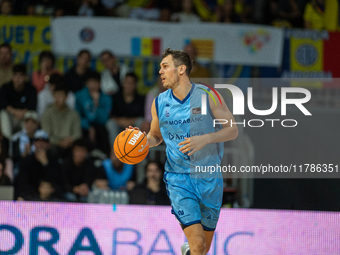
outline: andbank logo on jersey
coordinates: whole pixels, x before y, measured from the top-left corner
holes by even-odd
[[[169,139],[170,140],[174,140],[172,139],[179,140],[184,140],[184,138],[191,138],[189,137],[204,135],[204,131],[190,134],[189,133],[183,134],[176,134],[168,133]]]
[[[312,114],[302,105],[307,102],[311,99],[311,95],[310,91],[304,88],[292,87],[281,87],[281,116],[286,116],[287,112],[287,104],[295,105],[305,116],[312,116]],[[251,119],[247,121],[244,118],[242,122],[233,122],[233,120],[221,119],[214,119],[213,124],[214,128],[218,124],[226,124],[230,121],[230,125],[237,125],[242,124],[245,128],[248,124],[249,127],[261,127],[267,122],[271,123],[271,127],[275,127],[275,122],[280,122],[282,127],[296,127],[298,124],[297,120],[293,119],[264,119],[266,120],[258,119]],[[241,89],[234,85],[228,84],[215,84],[214,88],[223,88],[228,89],[231,93],[233,97],[233,115],[244,115],[244,95]],[[255,115],[262,116],[266,116],[274,113],[277,108],[278,104],[278,88],[274,87],[272,89],[272,105],[270,109],[265,110],[261,110],[255,109],[253,102],[253,89],[249,86],[247,93],[247,102],[249,111]],[[217,105],[216,101],[210,92],[204,89],[201,89],[208,93],[201,95],[201,109],[202,115],[207,115],[207,94],[213,99],[215,105]],[[304,97],[298,98],[287,98],[288,93],[299,93],[305,96]],[[216,91],[212,89],[212,87],[205,84],[201,84],[208,87],[213,90],[222,105],[221,99]]]

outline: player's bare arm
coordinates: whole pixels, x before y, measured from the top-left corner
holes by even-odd
[[[227,106],[222,96],[218,93],[222,101],[222,105],[219,104],[215,105],[211,97],[209,97],[209,102],[211,109],[213,115],[215,119],[224,119],[228,120],[228,123],[222,125],[222,129],[217,132],[207,134],[200,136],[196,136],[189,138],[185,138],[185,140],[178,144],[181,146],[180,151],[184,153],[188,152],[189,157],[197,151],[202,149],[203,147],[209,143],[213,143],[224,142],[229,141],[235,139],[238,135],[238,129],[236,125],[230,126],[231,121],[235,124],[235,119]]]
[[[152,147],[159,145],[163,140],[159,126],[159,122],[156,110],[155,102],[155,98],[154,100],[151,108],[152,119],[149,133],[147,134],[147,138],[149,142],[149,146]]]

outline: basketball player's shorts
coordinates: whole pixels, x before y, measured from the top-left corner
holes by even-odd
[[[191,174],[180,173],[176,173],[165,171],[164,178],[168,195],[170,199],[172,208],[172,214],[174,214],[179,222],[185,227],[195,224],[201,223],[205,231],[214,231],[216,227],[222,203],[223,189],[223,178],[192,178]]]

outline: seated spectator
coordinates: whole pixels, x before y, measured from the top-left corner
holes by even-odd
[[[165,185],[163,181],[163,168],[160,163],[153,161],[149,161],[146,166],[146,177],[145,181],[141,184],[137,185],[130,193],[130,204],[158,205],[170,205],[169,199],[166,190]]]
[[[128,73],[129,69],[126,65],[122,64],[120,66],[117,62],[116,58],[111,51],[103,51],[100,56],[102,64],[104,65],[105,69],[101,74],[101,90],[106,94],[112,95],[116,93],[117,91],[121,89],[121,85],[122,81],[127,73]]]
[[[91,186],[95,189],[104,190],[110,190],[109,183],[105,170],[103,167],[98,167],[96,170],[95,181],[94,179],[93,186]]]
[[[120,189],[128,190],[132,190],[133,189],[135,185],[135,181],[136,177],[134,169],[134,165],[131,165],[123,163],[118,159],[114,152],[114,150],[111,150],[110,158],[103,161],[103,167],[105,171],[108,182],[108,186],[113,190]]]
[[[11,181],[9,177],[6,175],[5,170],[6,166],[6,162],[4,160],[0,159],[0,186],[6,186],[11,185]]]
[[[100,90],[100,81],[101,77],[98,72],[93,71],[88,74],[86,82],[86,86],[81,90],[76,93],[76,108],[81,118],[81,125],[83,132],[83,137],[88,137],[91,142],[92,143],[96,144],[96,147],[101,150],[109,156],[110,150],[110,146],[108,142],[108,133],[105,126],[106,123],[109,118],[112,107],[112,98],[104,93]]]
[[[102,1],[98,0],[82,0],[81,4],[77,12],[79,16],[85,16],[89,17],[96,16],[101,16],[103,13],[103,8]]]
[[[89,193],[91,187],[96,175],[96,169],[92,161],[88,156],[89,146],[86,140],[81,139],[74,142],[71,156],[64,160],[62,167],[63,185],[64,183],[65,198],[67,201],[74,202],[80,201],[81,202],[86,202],[87,197]]]
[[[141,127],[141,130],[146,132],[147,134],[149,131],[152,118],[151,113],[151,107],[154,100],[160,93],[164,92],[167,88],[164,87],[161,79],[159,78],[156,86],[148,92],[145,99],[145,103],[144,112],[145,114],[144,121]]]
[[[57,198],[55,193],[56,191],[54,186],[53,180],[43,179],[39,181],[38,192],[29,200],[32,201],[38,201],[53,202],[57,202],[61,201],[61,200]]]
[[[53,16],[53,15],[55,11],[55,4],[58,2],[54,0],[33,0],[32,3],[34,3],[34,4],[36,8],[36,15],[49,16]]]
[[[52,74],[50,78],[49,83],[47,83],[43,90],[38,93],[37,106],[37,111],[39,115],[40,116],[41,116],[48,106],[49,106],[54,103],[53,91],[57,85],[57,84],[64,83],[65,81],[64,77],[63,77],[59,74]],[[75,96],[73,92],[69,90],[66,101],[67,106],[71,109],[75,109]]]
[[[188,53],[190,57],[190,58],[193,62],[192,69],[190,73],[190,77],[193,78],[210,78],[211,76],[211,75],[210,71],[206,68],[202,67],[196,60],[197,54],[197,49],[191,42],[184,47],[184,51]]]
[[[58,159],[50,153],[50,148],[49,137],[47,133],[42,130],[38,130],[35,134],[34,138],[34,142],[35,150],[34,154],[28,156],[22,159],[19,165],[19,173],[15,182],[16,193],[15,197],[21,200],[29,200],[36,196],[38,192],[39,185],[41,179],[46,179],[53,180],[56,185],[57,194],[60,194],[61,188],[61,178],[59,168]]]
[[[54,103],[45,110],[43,114],[41,119],[41,123],[42,129],[48,133],[50,137],[50,141],[52,145],[52,152],[55,156],[63,158],[69,153],[74,141],[78,139],[82,136],[81,121],[79,115],[77,111],[69,108],[66,103],[67,98],[68,94],[68,90],[65,83],[60,83],[55,86],[53,93]]]
[[[0,104],[2,109],[1,114],[1,127],[2,133],[6,138],[11,139],[13,133],[21,130],[21,126],[25,113],[29,110],[36,110],[37,98],[37,94],[35,88],[26,82],[26,66],[22,64],[18,64],[13,66],[13,76],[12,81],[2,86],[0,90]]]
[[[32,83],[33,85],[36,89],[38,93],[42,90],[49,81],[51,75],[56,73],[61,74],[58,70],[53,68],[55,63],[55,58],[52,52],[48,51],[42,51],[39,56],[39,70],[32,73]]]
[[[67,85],[68,83],[69,89],[73,92],[75,92],[82,89],[85,85],[86,77],[91,70],[90,70],[89,66],[91,59],[91,53],[87,50],[82,50],[77,54],[76,64],[75,66],[65,73],[65,78]]]
[[[13,163],[9,156],[9,140],[2,135],[1,130],[0,131],[0,161],[1,161],[5,162],[3,166],[4,166],[4,172],[10,179],[12,183],[13,181]]]
[[[139,127],[142,125],[144,114],[144,105],[145,97],[137,93],[137,88],[138,78],[136,74],[131,72],[126,74],[122,90],[113,96],[113,104],[111,114],[112,118],[108,121],[107,126],[110,136],[110,145],[113,145],[115,139],[118,134],[128,126],[134,126]]]
[[[165,22],[171,22],[171,20],[172,10],[170,4],[165,4],[161,6],[160,7],[160,16],[158,20],[158,21]]]
[[[288,1],[284,0],[278,0],[273,1],[270,1],[271,9],[270,7],[272,19],[271,25],[273,25],[279,27],[289,27],[287,28],[296,27],[301,27],[302,23],[301,16],[298,5],[296,1],[297,0],[290,0]]]
[[[254,23],[253,21],[254,11],[254,7],[256,3],[256,0],[236,0],[235,5],[235,10],[236,14],[240,17],[241,23]],[[305,0],[301,0],[303,1]]]
[[[241,17],[236,13],[235,8],[235,0],[225,0],[223,5],[219,6],[217,9],[217,20],[218,22],[227,23],[240,23],[241,21]]]
[[[325,0],[312,0],[311,2],[306,4],[304,14],[303,16],[304,20],[304,27],[307,29],[318,29],[320,30],[325,29]]]
[[[27,16],[36,16],[36,9],[35,4],[31,1],[30,0],[27,4],[25,11],[24,15],[25,14]]]
[[[55,8],[53,16],[55,18],[62,17],[66,15],[66,12],[65,7],[61,4],[62,5],[57,5]]]
[[[223,0],[219,0],[220,1],[214,0],[196,0],[194,1],[193,1],[195,8],[198,13],[198,14],[203,21],[216,21],[216,13],[218,8],[218,4],[221,4],[221,1],[223,2]]]
[[[188,23],[191,22],[200,22],[200,18],[196,13],[194,9],[193,1],[191,0],[185,0],[183,1],[182,2],[182,12],[178,12],[171,15],[171,20],[173,21],[180,22],[184,22]]]
[[[161,18],[161,10],[157,8],[135,8],[131,10],[130,14],[130,18],[133,19],[153,20],[160,20]]]
[[[21,159],[29,155],[33,154],[35,149],[33,143],[34,145],[34,135],[38,128],[39,124],[37,113],[34,111],[27,111],[24,116],[24,124],[22,130],[14,134],[11,140],[11,149],[10,153],[13,161],[14,167],[14,179],[18,173],[18,166]]]
[[[0,5],[0,15],[5,15],[7,16],[12,14],[12,2],[9,0],[2,0],[2,1]]]
[[[0,87],[1,89],[2,85],[7,83],[11,81],[12,79],[13,72],[12,71],[13,66],[12,61],[12,49],[9,43],[2,43],[0,46]]]

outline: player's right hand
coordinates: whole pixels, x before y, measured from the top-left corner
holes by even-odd
[[[127,130],[132,129],[141,131],[140,128],[136,127],[128,126],[130,127],[128,127],[124,130]],[[144,133],[142,134],[147,135],[145,131],[142,132]]]

